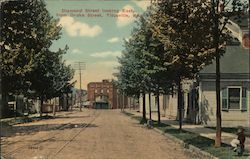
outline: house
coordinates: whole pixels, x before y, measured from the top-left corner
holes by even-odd
[[[227,28],[231,31],[232,37],[236,38],[230,43],[226,45],[225,54],[221,57],[220,62],[220,67],[221,77],[220,88],[221,106],[222,126],[250,126],[250,54],[249,50],[250,46],[249,39],[249,19],[247,15],[245,16],[243,15],[240,21],[235,18],[230,19],[231,24],[227,24]],[[199,74],[198,87],[199,93],[198,97],[199,109],[198,114],[200,122],[204,124],[211,125],[216,125],[216,104],[215,81],[215,61],[211,64],[204,68]]]
[[[247,16],[240,22],[235,22],[233,18],[230,20],[231,24],[227,26],[232,33],[232,35],[235,39],[225,47],[225,54],[220,59],[221,84],[220,92],[221,98],[222,122],[222,126],[250,126],[250,67],[249,36],[248,25],[249,21]],[[215,71],[215,61],[199,72],[197,79],[191,80],[186,79],[182,81],[183,91],[182,116],[185,121],[210,126],[216,126],[216,95],[215,78],[216,80]],[[165,95],[161,97],[160,105],[161,109],[161,115],[169,118],[170,119],[178,119],[177,94]],[[140,107],[142,107],[142,100],[140,100]],[[146,107],[148,107],[148,103],[146,100]]]
[[[250,113],[249,109],[250,101],[249,103],[250,93],[250,64],[249,66],[250,56],[249,49],[245,49],[245,48],[239,45],[230,45],[226,47],[226,53],[221,59],[221,98],[222,120],[223,118],[222,125],[225,126],[235,126],[239,125],[250,126]],[[216,105],[215,82],[215,64],[213,63],[202,70],[199,75],[199,114],[203,123],[210,125],[215,125],[216,119]],[[202,117],[205,116],[205,118]]]

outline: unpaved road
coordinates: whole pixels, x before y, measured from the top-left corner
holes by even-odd
[[[17,132],[13,135],[3,137],[2,144],[2,152],[6,159],[86,159],[164,159],[185,159],[192,158],[188,152],[185,152],[181,146],[151,129],[146,129],[136,121],[121,113],[117,110],[83,110],[83,112],[74,112],[65,116],[33,123],[18,125],[19,128],[14,131],[22,130],[22,134]]]

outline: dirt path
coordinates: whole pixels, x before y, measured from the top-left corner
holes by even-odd
[[[91,114],[84,119],[80,117],[76,119],[74,124],[79,126],[60,130],[56,130],[48,132],[44,132],[53,136],[53,133],[61,133],[48,140],[41,140],[40,132],[31,135],[23,136],[23,140],[32,140],[31,143],[37,140],[41,142],[30,147],[24,147],[23,150],[11,155],[12,158],[17,159],[60,159],[163,159],[161,158],[170,159],[186,159],[191,158],[188,153],[183,151],[183,148],[169,139],[161,135],[153,130],[147,129],[137,123],[137,121],[133,120],[116,110],[98,110],[94,115],[93,110],[87,113]],[[84,120],[85,124],[90,123],[87,128],[81,128]],[[3,150],[6,152],[14,146],[6,146]],[[63,121],[71,120],[71,118],[67,118]]]

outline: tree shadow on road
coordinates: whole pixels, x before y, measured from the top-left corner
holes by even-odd
[[[70,123],[68,124],[49,124],[31,125],[20,126],[18,125],[12,126],[8,126],[1,129],[1,137],[9,137],[18,136],[31,135],[40,132],[44,132],[60,130],[74,129],[85,128],[83,127],[89,128],[93,128],[98,127],[94,124],[82,123]]]

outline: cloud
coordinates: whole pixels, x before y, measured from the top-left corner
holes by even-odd
[[[133,0],[133,1],[137,6],[141,8],[145,11],[146,11],[147,7],[150,6],[150,0],[144,0],[140,1],[136,0]]]
[[[114,37],[110,39],[106,42],[113,43],[119,42],[119,38],[118,37]]]
[[[81,50],[76,48],[72,50],[72,53],[76,54],[81,53]]]
[[[129,11],[128,10],[134,11],[134,8],[132,6],[128,5],[125,6],[121,9],[123,10],[120,10],[117,14],[118,18],[117,16],[117,25],[118,27],[122,27],[127,25],[131,23],[135,20],[135,17],[133,16],[133,12],[124,12],[125,10]],[[129,16],[127,17],[128,16],[123,16],[121,15],[125,15],[124,14]]]
[[[111,56],[116,57],[121,55],[121,52],[119,51],[105,51],[103,52],[99,52],[91,54],[90,56],[99,58],[103,58]]]
[[[64,16],[60,18],[59,25],[61,25],[71,37],[82,36],[90,37],[94,37],[98,35],[102,32],[102,28],[101,27],[97,25],[93,26],[88,25],[87,23],[83,23],[75,20],[73,17],[68,16]]]

